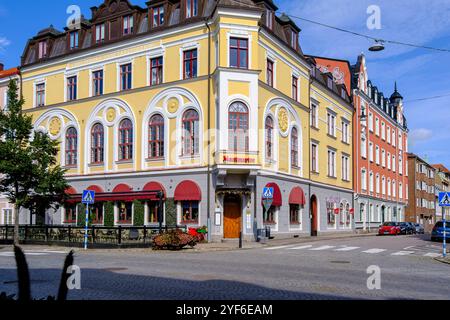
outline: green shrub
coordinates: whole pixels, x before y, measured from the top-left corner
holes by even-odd
[[[133,226],[143,226],[145,223],[144,213],[145,211],[145,207],[143,203],[140,201],[136,200],[133,202],[134,212]]]
[[[114,225],[114,203],[112,202],[106,202],[104,205],[104,226],[107,227],[113,227]]]
[[[77,207],[78,212],[77,219],[77,226],[81,227],[85,227],[86,208],[86,205],[84,204],[78,204]],[[92,210],[90,210],[89,218],[88,223],[88,227],[92,226],[92,222],[93,222],[95,218],[92,212]]]

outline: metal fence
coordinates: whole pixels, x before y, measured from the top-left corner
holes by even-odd
[[[128,227],[125,226],[111,227],[92,226],[88,228],[88,239],[90,247],[148,247],[152,245],[152,239],[155,235],[159,234],[160,230],[158,226]],[[84,241],[85,231],[85,227],[69,226],[30,226],[26,225],[19,228],[19,237],[22,244],[44,244],[59,245],[82,246]],[[14,236],[14,226],[0,226],[0,243],[5,244],[9,244],[13,242]],[[164,231],[180,229],[187,233],[187,226],[168,226],[163,227]]]

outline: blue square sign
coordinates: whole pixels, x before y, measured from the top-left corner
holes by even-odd
[[[439,195],[439,206],[444,207],[450,207],[450,192],[440,192]]]
[[[93,205],[95,202],[95,191],[88,190],[84,190],[83,192],[82,199],[82,203],[85,204]]]
[[[263,197],[261,198],[266,199],[273,199],[274,197],[274,188],[269,188],[267,187],[263,189]]]

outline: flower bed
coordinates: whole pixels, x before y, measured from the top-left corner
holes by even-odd
[[[181,250],[187,246],[195,247],[199,241],[198,241],[197,237],[191,235],[186,233],[182,232],[183,231],[178,229],[176,230],[171,230],[167,232],[160,235],[155,236],[153,239],[154,247],[153,245],[154,250]]]

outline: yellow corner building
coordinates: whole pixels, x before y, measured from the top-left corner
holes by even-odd
[[[144,9],[123,0],[107,0],[98,7],[93,7],[91,20],[82,19],[60,31],[52,27],[43,30],[28,42],[22,58],[21,79],[26,111],[32,115],[35,127],[61,143],[59,161],[68,171],[71,200],[61,210],[46,213],[46,224],[69,225],[85,219],[79,205],[82,190],[96,190],[95,224],[103,225],[109,214],[115,225],[143,224],[136,217],[137,202],[144,207],[144,225],[158,225],[158,191],[162,192],[165,225],[208,226],[212,241],[239,238],[241,232],[248,241],[257,240],[258,230],[270,228],[272,237],[279,238],[351,231],[353,227],[352,159],[353,155],[352,129],[353,107],[346,88],[334,83],[331,75],[320,73],[312,59],[304,57],[299,41],[300,29],[286,15],[276,16],[277,8],[271,0],[150,0]],[[263,207],[263,190],[267,187],[274,192],[271,207]],[[30,223],[28,213],[21,214],[21,222]]]

